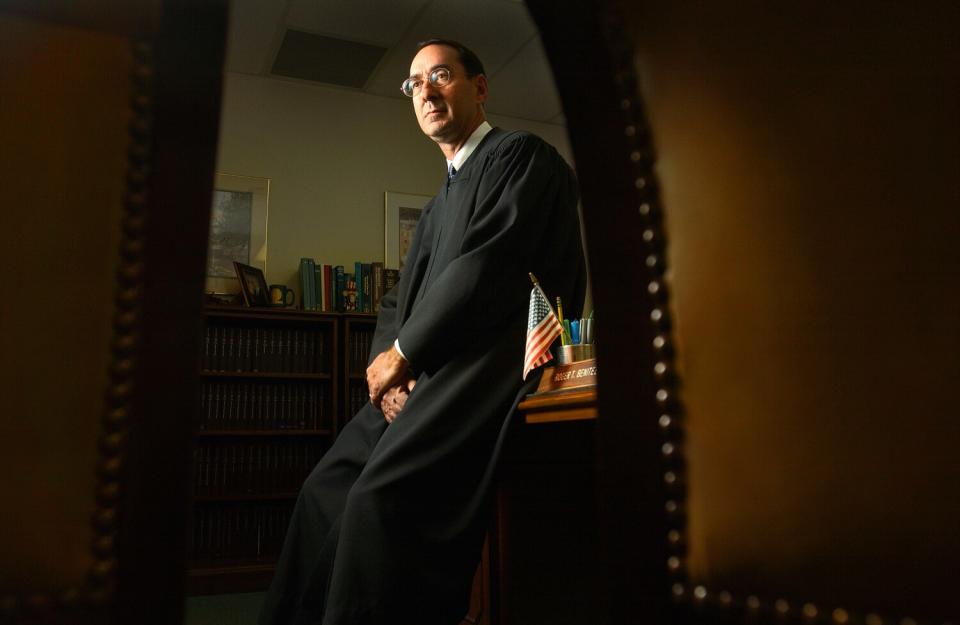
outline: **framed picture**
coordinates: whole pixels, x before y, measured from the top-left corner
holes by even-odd
[[[212,202],[205,291],[216,293],[237,293],[241,291],[232,263],[237,262],[266,271],[268,209],[270,180],[266,178],[220,173],[216,173]]]
[[[385,194],[385,255],[384,260],[386,268],[402,270],[404,261],[423,208],[432,196],[396,193],[388,191]]]
[[[236,276],[238,280],[245,304],[249,307],[269,306],[269,293],[263,272],[259,268],[234,261],[233,264]]]

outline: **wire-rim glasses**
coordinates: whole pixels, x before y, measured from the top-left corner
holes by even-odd
[[[427,81],[434,87],[444,87],[452,81],[452,72],[449,67],[442,66],[432,69],[427,77]],[[424,84],[423,79],[418,76],[412,76],[403,81],[401,88],[402,93],[408,97],[413,97],[419,94]]]

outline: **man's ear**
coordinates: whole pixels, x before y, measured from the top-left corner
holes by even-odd
[[[476,77],[477,79],[477,102],[481,103],[485,102],[488,96],[488,88],[486,76],[484,74],[480,74]]]

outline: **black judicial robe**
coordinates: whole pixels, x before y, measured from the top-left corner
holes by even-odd
[[[575,316],[584,296],[585,274],[578,219],[576,181],[569,167],[553,148],[532,134],[493,129],[424,209],[398,285],[382,302],[370,358],[398,340],[417,377],[417,384],[394,423],[387,425],[380,411],[368,404],[351,420],[302,487],[261,619],[261,624],[322,623],[326,625],[455,625],[466,615],[473,572],[489,518],[495,464],[516,405],[538,380],[538,374],[521,381],[532,271],[550,297],[560,296]]]

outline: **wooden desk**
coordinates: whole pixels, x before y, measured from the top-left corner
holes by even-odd
[[[526,424],[545,423],[567,421],[592,420],[597,418],[596,399],[596,386],[588,386],[552,391],[530,395],[520,403],[518,408],[524,415]]]
[[[552,623],[558,625],[579,625],[592,622],[599,611],[599,541],[594,466],[595,450],[594,427],[597,416],[596,387],[577,387],[528,396],[520,405],[526,424],[517,428],[505,449],[502,478],[497,494],[497,521],[491,542],[492,620],[493,625],[523,625],[531,623]]]

